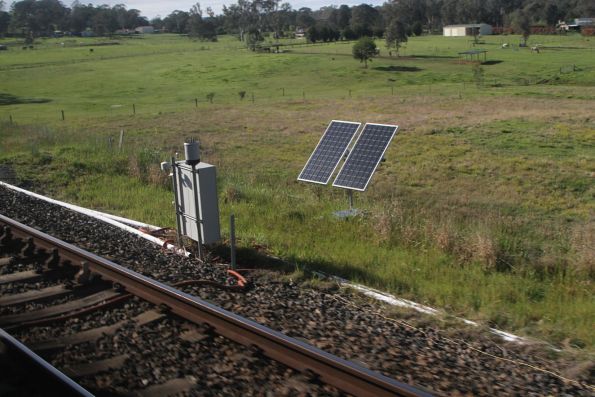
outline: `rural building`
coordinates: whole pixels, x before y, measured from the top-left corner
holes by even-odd
[[[595,18],[575,18],[572,23],[567,23],[561,20],[556,26],[561,30],[567,31],[571,31],[575,30],[578,31],[582,29],[580,28],[587,27],[591,27],[595,25]]]
[[[481,35],[492,35],[492,26],[484,23],[479,24],[448,25],[443,27],[443,35],[446,37],[455,37],[470,36],[474,36],[474,32],[477,32]]]
[[[140,26],[135,28],[135,32],[137,33],[148,34],[154,33],[154,27],[152,26]]]

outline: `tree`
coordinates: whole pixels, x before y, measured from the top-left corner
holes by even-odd
[[[375,43],[373,39],[369,37],[361,37],[354,45],[352,51],[354,58],[359,60],[364,63],[364,67],[367,68],[367,62],[377,55],[378,51]]]
[[[529,17],[525,11],[521,10],[517,10],[512,17],[512,21],[511,26],[514,32],[522,35],[523,39],[523,46],[527,46],[527,41],[530,35],[531,31],[531,22]]]
[[[296,21],[297,25],[302,28],[307,29],[315,24],[316,21],[312,15],[312,11],[310,8],[304,7],[299,9],[297,14]]]
[[[168,32],[175,33],[183,33],[187,31],[187,27],[189,16],[190,15],[186,12],[178,10],[175,10],[166,17],[164,19],[164,27]]]
[[[398,19],[393,19],[387,28],[386,33],[386,47],[390,49],[390,48],[394,48],[396,51],[398,57],[399,55],[399,50],[403,43],[408,41],[407,29],[404,23]]]
[[[310,26],[306,31],[306,37],[309,42],[314,43],[320,39],[320,34],[316,26]]]
[[[351,16],[351,9],[346,5],[341,5],[338,10],[337,24],[339,29],[345,29],[349,27],[350,26]]]
[[[207,18],[203,18],[203,13],[199,3],[196,3],[190,10],[188,22],[189,26],[189,33],[190,37],[194,37],[204,41],[217,41],[217,34],[216,27],[213,21],[214,15],[210,7],[207,8]]]
[[[96,34],[100,36],[110,35],[115,32],[118,28],[118,23],[115,12],[106,5],[103,5],[96,8],[96,11],[94,15],[91,20],[91,27]]]
[[[91,27],[91,21],[95,13],[95,8],[91,5],[84,5],[77,2],[73,3],[69,18],[69,25],[70,29],[74,32],[81,32]]]
[[[150,21],[150,25],[154,27],[155,29],[162,30],[164,26],[164,23],[161,17],[159,16],[156,17],[151,19]]]
[[[7,12],[3,11],[5,2],[0,0],[0,37],[2,37],[7,33],[9,24],[10,24],[10,14]]]
[[[352,12],[351,23],[351,27],[358,37],[368,36],[372,36],[374,28],[380,20],[378,11],[374,8],[366,4],[362,4],[353,8]]]
[[[24,0],[13,3],[11,7],[11,26],[13,31],[35,36],[52,34],[54,30],[60,29],[66,25],[66,18],[68,11],[60,1],[56,0]]]
[[[412,31],[415,36],[421,36],[423,32],[423,27],[421,22],[420,21],[416,21],[412,24],[411,29]]]

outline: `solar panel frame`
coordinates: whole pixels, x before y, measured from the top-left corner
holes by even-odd
[[[397,132],[399,127],[398,125],[379,124],[373,123],[366,123],[363,129],[353,147],[352,147],[350,152],[342,167],[334,181],[332,186],[342,188],[360,191],[365,191],[367,187],[371,180],[384,156],[385,153]],[[349,163],[352,156],[356,151],[361,140],[365,133],[368,126],[372,126],[393,127],[394,129],[389,139],[383,149],[369,175],[363,188],[348,186],[345,184],[338,184],[337,181],[341,176],[342,173],[350,163]]]
[[[300,181],[315,183],[325,185],[329,182],[336,170],[339,164],[345,153],[351,144],[361,126],[362,123],[358,122],[347,121],[339,120],[331,120],[328,125],[325,131],[318,142],[315,148],[311,154],[299,175],[297,179]],[[302,176],[307,169],[311,161],[317,152],[320,146],[323,142],[327,134],[332,127],[333,123],[342,123],[349,124],[357,126],[356,127],[352,135],[344,149],[338,157],[337,160],[327,178],[324,182],[312,179],[302,178]]]

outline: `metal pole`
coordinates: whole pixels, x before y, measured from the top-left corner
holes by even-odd
[[[231,260],[231,267],[234,271],[237,267],[236,262],[236,248],[235,227],[235,218],[234,214],[230,214],[230,238]]]
[[[179,210],[179,204],[177,182],[177,166],[175,161],[175,157],[171,156],[172,177],[172,181],[174,193],[174,200],[176,219],[176,227],[177,247],[181,247],[182,243],[181,234],[181,226]]]
[[[199,193],[197,173],[196,168],[196,164],[192,164],[193,183],[193,187],[195,203],[195,212],[197,229],[198,241],[198,255],[201,262],[203,259],[202,240],[203,242],[202,235],[201,225],[202,221],[200,212],[199,196],[198,198]]]
[[[349,206],[350,212],[353,208],[353,190],[349,189],[348,192]]]

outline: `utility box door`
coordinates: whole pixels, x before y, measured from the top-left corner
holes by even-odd
[[[193,239],[191,240],[199,241],[197,222],[197,218],[202,221],[201,225],[202,239],[202,244],[210,244],[220,240],[220,229],[218,203],[216,180],[216,170],[215,166],[205,163],[198,163],[195,167],[196,176],[198,188],[198,212],[195,203],[195,190],[193,184],[194,179],[192,167],[183,161],[178,161],[174,170],[174,176],[176,179],[177,190],[176,195],[176,212],[181,230],[181,234]]]

